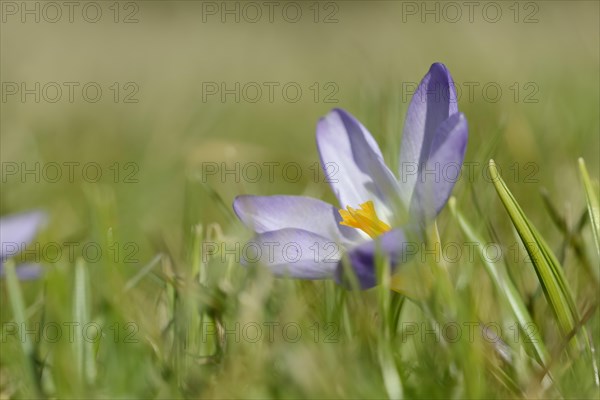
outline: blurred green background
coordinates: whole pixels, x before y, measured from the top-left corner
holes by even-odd
[[[138,164],[137,183],[112,185],[118,200],[122,223],[152,230],[170,226],[180,221],[184,177],[191,168],[199,168],[203,162],[299,162],[303,167],[304,185],[291,184],[279,174],[274,181],[236,183],[231,175],[214,186],[228,202],[238,193],[302,193],[312,182],[307,169],[317,158],[314,134],[316,121],[333,107],[343,107],[357,116],[372,132],[392,163],[397,155],[409,86],[418,82],[434,61],[445,62],[463,92],[458,105],[468,118],[471,130],[466,161],[481,163],[476,175],[481,182],[483,164],[493,155],[505,170],[516,162],[524,175],[527,161],[539,165],[535,178],[560,198],[559,203],[580,201],[570,189],[576,184],[575,159],[582,155],[592,171],[598,171],[599,46],[597,1],[556,1],[517,5],[500,2],[501,18],[493,24],[495,8],[482,1],[473,11],[471,23],[467,6],[461,6],[461,18],[454,24],[455,10],[437,2],[438,14],[421,15],[422,9],[436,9],[435,2],[371,2],[299,3],[302,15],[294,24],[294,8],[275,7],[270,24],[267,6],[261,6],[262,18],[251,24],[255,10],[243,3],[145,1],[120,5],[117,24],[113,4],[101,2],[102,16],[97,24],[85,21],[84,14],[93,17],[95,9],[74,8],[72,24],[64,7],[59,22],[49,23],[55,11],[40,6],[40,23],[34,23],[34,15],[26,15],[26,23],[21,23],[21,8],[2,23],[2,82],[25,83],[30,90],[39,81],[41,100],[36,104],[33,96],[6,95],[2,103],[2,160],[32,163],[98,162],[109,185],[110,166],[118,161],[121,172],[128,161]],[[23,185],[18,175],[3,175],[2,213],[41,206],[56,211],[63,221],[81,220],[81,173],[75,175],[75,185],[63,178],[56,183],[36,183],[30,174]],[[256,103],[218,94],[203,96],[203,82],[224,82],[229,88],[255,81],[264,91]],[[82,95],[83,86],[92,81],[103,89],[99,102],[89,104]],[[298,102],[285,101],[281,87],[292,81],[303,89]],[[47,100],[55,97],[52,87],[41,93],[48,82],[62,85],[62,97],[54,104]],[[277,82],[272,104],[263,82]],[[63,82],[76,82],[73,104]],[[240,10],[239,24],[235,14],[220,15],[221,7]],[[526,192],[538,189],[538,184],[519,185]],[[335,89],[334,103],[325,103],[325,97]],[[315,103],[315,90],[310,88],[317,81],[320,95]],[[138,103],[122,102],[137,88],[131,99]],[[115,81],[121,91],[115,101]],[[319,185],[319,193],[327,193],[326,185]],[[217,15],[208,12],[218,6]],[[470,99],[468,86],[474,87]]]
[[[593,1],[490,2],[478,2],[472,12],[459,1],[460,18],[445,2],[352,1],[277,3],[271,17],[264,3],[179,1],[95,2],[102,14],[94,24],[83,17],[84,2],[74,10],[72,23],[64,6],[58,22],[51,22],[56,12],[40,2],[3,2],[0,45],[2,186],[0,211],[2,215],[34,208],[46,209],[51,217],[43,239],[57,241],[98,238],[110,227],[121,240],[139,243],[138,264],[128,265],[119,273],[129,278],[160,251],[181,253],[187,230],[192,223],[218,223],[227,235],[244,236],[227,209],[236,194],[307,194],[334,201],[326,183],[313,179],[316,160],[315,123],[334,106],[351,111],[374,134],[390,166],[396,162],[410,87],[418,83],[434,61],[446,64],[460,89],[459,109],[467,115],[470,131],[466,162],[475,163],[473,180],[461,179],[454,192],[464,210],[471,209],[473,193],[484,215],[510,238],[511,226],[491,184],[485,177],[487,160],[494,158],[502,169],[505,180],[526,213],[556,249],[562,238],[543,207],[539,189],[545,187],[571,224],[576,222],[585,207],[576,161],[583,156],[594,179],[599,177],[600,125],[600,3]],[[242,169],[247,163],[294,162],[302,166],[302,178],[292,183],[277,166],[272,183],[266,176],[254,183],[230,174],[221,179],[221,162],[232,168],[237,161]],[[71,182],[65,163],[98,164],[103,177],[92,183],[78,165]],[[142,310],[122,312],[156,335],[151,317]],[[44,179],[43,168],[51,163],[61,164],[63,177],[56,182]],[[209,94],[205,91],[223,83],[230,89],[240,83],[239,102],[234,95]],[[89,83],[103,90],[98,102],[87,101],[81,89]],[[281,89],[288,83],[303,90],[297,101],[291,101]],[[137,307],[153,307],[152,285],[138,299]],[[125,378],[119,384],[140,387],[124,393],[143,393],[144,379],[127,382]],[[212,386],[217,397],[244,394]],[[196,193],[198,180],[206,184],[217,194]],[[20,9],[39,7],[40,22]],[[206,163],[217,163],[220,173],[208,176]],[[149,356],[141,349],[129,368]],[[40,167],[40,179],[21,170]],[[263,94],[255,103],[251,101],[257,83]],[[309,370],[300,353],[289,357]],[[311,392],[274,392],[269,395],[305,395]],[[74,82],[73,102],[69,98],[66,82]],[[91,271],[93,282],[101,282],[104,273]],[[265,82],[273,82],[274,96],[271,102]],[[441,216],[441,229],[448,227],[446,210]],[[62,88],[62,96],[54,103],[56,85]],[[241,14],[220,15],[225,7]],[[362,395],[382,394],[367,387]],[[268,393],[259,390],[245,394],[262,396]],[[263,15],[252,23],[258,6]],[[28,295],[35,300],[35,285]],[[58,285],[59,274],[49,281]],[[34,93],[22,95],[24,87]],[[482,310],[494,304],[483,302]],[[19,167],[14,174],[6,168]]]

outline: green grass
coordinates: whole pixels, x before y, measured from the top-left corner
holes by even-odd
[[[64,177],[58,182],[2,175],[0,215],[41,207],[51,219],[20,260],[41,261],[46,272],[40,281],[17,282],[7,262],[7,277],[0,282],[0,398],[597,398],[600,336],[598,226],[597,212],[600,134],[598,2],[576,2],[540,2],[537,24],[514,24],[510,17],[497,23],[401,23],[401,2],[339,2],[339,24],[311,23],[201,24],[200,2],[140,2],[140,23],[1,24],[1,81],[98,81],[110,95],[110,83],[135,81],[139,86],[139,103],[31,102],[8,101],[1,103],[2,163],[97,162],[104,173],[98,182],[87,182],[78,169],[72,183]],[[396,162],[407,101],[403,101],[403,82],[417,82],[435,60],[446,63],[457,82],[498,82],[504,93],[499,102],[486,101],[478,91],[472,102],[463,96],[458,104],[469,120],[470,134],[466,159],[474,172],[460,179],[429,240],[394,279],[368,291],[348,291],[332,282],[276,279],[264,268],[244,268],[232,253],[214,252],[211,243],[232,250],[252,235],[236,219],[230,206],[235,194],[305,194],[333,202],[333,195],[324,180],[314,181],[311,167],[318,159],[314,138],[316,120],[334,106],[348,109],[366,125],[378,141],[390,166]],[[307,94],[300,102],[202,102],[201,86],[204,81],[299,82]],[[294,162],[302,166],[303,176],[293,183],[277,170],[272,183],[265,177],[255,183],[204,174],[207,163]],[[310,84],[334,82],[339,86],[336,103],[313,102]],[[528,81],[537,84],[536,103],[523,102]],[[81,251],[87,242],[104,251],[97,261]],[[68,256],[68,242],[78,243],[74,257]],[[63,249],[60,258],[50,251],[55,242]],[[510,87],[516,81],[520,90],[517,103]],[[493,158],[503,185],[488,165]]]

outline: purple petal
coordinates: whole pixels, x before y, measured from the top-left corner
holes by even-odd
[[[341,241],[345,243],[355,243],[361,240],[361,236],[356,229],[340,225],[341,217],[338,210],[330,204],[310,197],[281,195],[273,196],[260,196],[244,195],[236,197],[233,204],[234,210],[241,221],[251,229],[258,233],[280,230],[286,228],[295,228],[311,232],[334,241]]]
[[[443,122],[438,128],[431,147],[432,151],[420,172],[411,203],[411,213],[419,213],[421,218],[430,219],[435,217],[441,210],[447,201],[457,180],[460,176],[461,169],[466,149],[468,133],[467,121],[463,113],[456,113]]]
[[[334,192],[343,208],[347,206],[357,207],[368,200],[373,200],[378,213],[389,218],[392,210],[390,208],[398,199],[399,187],[394,175],[386,166],[379,147],[369,132],[351,115],[342,109],[335,109],[319,121],[317,127],[317,144],[320,155],[321,163]]]
[[[342,247],[337,243],[319,235],[299,229],[288,228],[275,231],[267,232],[259,235],[253,240],[248,243],[241,249],[244,264],[254,264],[258,263],[266,266],[276,275],[304,279],[323,279],[332,278],[342,254]]]
[[[402,195],[406,205],[408,204],[413,193],[418,177],[417,171],[433,152],[434,138],[439,125],[451,115],[458,112],[457,99],[453,80],[447,68],[442,63],[434,63],[422,80],[412,98],[408,109],[403,132],[400,154],[400,162],[399,173],[402,189]]]
[[[349,250],[347,254],[348,261],[361,289],[367,289],[377,285],[376,259],[383,256],[389,260],[392,270],[407,261],[410,256],[414,253],[414,245],[407,241],[404,231],[401,229],[394,229],[375,239],[357,246]],[[335,275],[336,281],[345,286],[350,286],[351,279],[346,275],[346,267],[343,260],[338,264]]]
[[[11,215],[0,218],[0,260],[15,254],[7,254],[6,251],[10,248],[21,248],[26,246],[34,238],[37,231],[42,224],[46,219],[46,214],[39,211]]]
[[[43,271],[41,265],[35,264],[21,264],[16,267],[16,273],[19,280],[31,280],[39,278],[42,274]],[[4,270],[4,263],[0,263],[0,278],[4,278],[5,273]]]

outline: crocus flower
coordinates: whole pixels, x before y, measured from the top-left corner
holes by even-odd
[[[269,196],[238,195],[233,204],[234,210],[241,221],[257,233],[252,242],[262,253],[260,261],[269,267],[275,274],[297,278],[314,279],[334,278],[340,283],[347,283],[344,265],[350,265],[362,289],[377,285],[375,261],[379,253],[385,255],[394,269],[405,260],[408,238],[421,237],[423,228],[434,218],[447,202],[456,180],[448,177],[448,170],[460,172],[466,148],[468,129],[465,116],[458,111],[455,89],[451,75],[443,64],[436,63],[432,65],[415,92],[409,105],[405,121],[399,160],[400,164],[398,179],[385,164],[381,151],[373,137],[361,123],[346,111],[336,108],[318,122],[316,137],[322,165],[327,176],[327,165],[337,165],[335,176],[329,176],[331,186],[339,202],[339,208],[322,201],[308,197],[283,195]]]
[[[25,246],[33,240],[39,228],[45,220],[46,216],[43,212],[37,211],[10,215],[0,218],[0,277],[4,277],[4,261],[8,258],[15,255]],[[17,265],[16,272],[18,277],[22,280],[28,280],[37,278],[42,272],[40,264],[25,264]]]

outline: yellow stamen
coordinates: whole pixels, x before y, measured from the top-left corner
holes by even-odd
[[[355,209],[347,205],[347,210],[341,209],[338,211],[343,219],[339,224],[342,225],[360,229],[373,238],[391,230],[391,227],[381,220],[377,215],[372,201],[367,201],[367,202],[360,204],[360,209]]]

